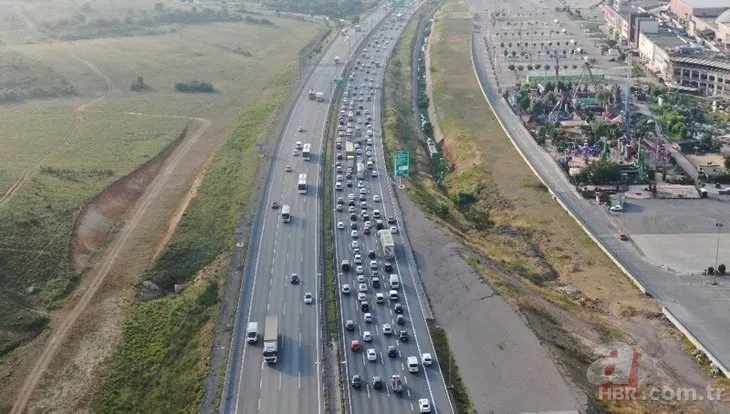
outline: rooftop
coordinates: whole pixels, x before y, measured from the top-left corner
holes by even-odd
[[[689,46],[689,42],[683,39],[674,33],[664,30],[660,29],[658,33],[644,33],[642,34],[648,38],[657,45],[665,49],[668,49],[680,47]]]
[[[690,65],[705,66],[716,68],[726,71],[730,72],[730,60],[726,59],[720,59],[710,56],[698,55],[700,56],[683,56],[671,57],[671,61],[677,63],[681,63]]]
[[[681,0],[685,3],[695,8],[726,8],[730,7],[728,4],[728,0]]]

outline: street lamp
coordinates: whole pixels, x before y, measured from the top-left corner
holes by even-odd
[[[715,225],[717,229],[717,237],[716,252],[715,265],[713,275],[713,280],[712,285],[717,285],[717,277],[716,277],[718,272],[717,268],[718,268],[719,247],[720,239],[720,235],[721,231],[725,224],[717,222]]]

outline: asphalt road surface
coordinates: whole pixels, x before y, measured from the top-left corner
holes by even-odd
[[[609,219],[602,207],[590,204],[578,194],[558,165],[535,141],[501,96],[495,85],[484,44],[483,33],[475,33],[474,54],[477,61],[477,73],[484,90],[496,113],[521,151],[548,186],[551,192],[598,241],[644,288],[646,292],[657,299],[664,308],[664,312],[674,323],[678,323],[684,331],[689,332],[726,374],[730,374],[730,321],[727,317],[730,312],[730,279],[719,277],[716,285],[711,284],[712,278],[700,276],[669,272],[648,261],[630,243],[619,240],[618,234],[621,230]],[[471,3],[474,12],[485,10],[488,0],[475,0]],[[705,252],[708,265],[714,264],[714,251]],[[512,2],[511,8],[529,7],[528,3]]]
[[[341,75],[348,55],[357,50],[357,45],[387,12],[380,7],[361,22],[362,32],[348,31],[339,35],[306,82],[303,93],[296,100],[291,115],[284,128],[280,145],[273,155],[272,168],[254,228],[236,320],[222,407],[222,412],[251,413],[323,413],[321,364],[319,296],[320,248],[320,223],[322,192],[320,176],[324,126],[335,82]],[[263,361],[262,345],[266,315],[278,315],[280,340],[277,364],[268,364]],[[245,344],[245,329],[249,321],[258,321],[260,338],[256,345]],[[297,141],[312,144],[311,161],[293,153]],[[283,224],[280,209],[271,208],[274,202],[291,207],[292,222]],[[302,195],[297,190],[299,174],[307,174],[307,193]],[[324,92],[325,102],[310,100],[307,92],[311,89]],[[303,297],[307,291],[314,295],[314,303],[305,305]],[[292,273],[298,274],[302,282],[297,285],[289,283]],[[340,57],[341,63],[335,66],[334,57]],[[291,166],[292,171],[286,172],[286,165]]]
[[[342,190],[334,191],[335,250],[339,285],[348,284],[352,292],[345,294],[340,290],[343,340],[342,345],[348,379],[347,402],[350,413],[396,413],[419,412],[419,399],[428,399],[432,412],[449,413],[453,411],[425,320],[423,307],[428,306],[416,290],[418,279],[414,263],[407,260],[409,247],[399,231],[393,235],[396,247],[396,257],[392,261],[393,271],[384,271],[385,260],[377,247],[374,210],[379,210],[386,230],[390,228],[387,217],[400,217],[392,191],[393,182],[388,178],[382,144],[381,117],[381,95],[386,60],[415,8],[412,4],[399,20],[394,14],[373,34],[365,51],[355,59],[362,61],[346,84],[345,98],[349,100],[341,109],[343,135],[340,139],[342,147],[334,152],[342,156],[340,172],[334,171],[332,185],[340,178]],[[347,176],[346,132],[349,126],[355,132],[357,127],[361,128],[360,153],[357,157],[363,163],[371,157],[374,163],[373,169],[367,169],[364,180],[358,180],[356,172],[348,181]],[[361,292],[355,263],[354,240],[357,244],[362,258],[362,278],[365,292]],[[398,300],[390,300],[388,282],[390,273],[399,275]],[[365,293],[373,320],[367,323],[358,303],[358,293]],[[392,375],[400,375],[405,385],[401,394],[394,393],[389,384]],[[419,372],[409,373],[406,366],[406,358],[413,355],[419,359]],[[364,220],[361,213],[364,206],[373,224],[370,235],[363,233]],[[395,303],[402,305],[405,325],[396,324]],[[368,146],[367,121],[367,115],[372,116],[373,142]],[[355,197],[354,210],[357,217],[351,221],[348,203],[351,194]],[[384,388],[376,391],[371,382],[376,375],[384,381]],[[420,359],[425,352],[435,360],[431,366],[423,366]],[[371,249],[376,253],[377,269],[371,269],[368,254]],[[350,385],[354,374],[362,378],[362,386],[356,389]],[[340,271],[341,260],[349,260],[353,268],[348,271]],[[380,283],[379,288],[372,285],[373,270],[377,270]],[[388,357],[387,346],[395,346],[398,354],[394,357]],[[383,334],[383,324],[390,324],[394,334]],[[375,351],[376,358],[373,362],[365,356],[370,348]],[[399,330],[407,330],[408,341],[400,341]],[[357,352],[351,349],[353,339],[360,342],[361,349]],[[355,324],[352,330],[347,330],[344,323],[349,320]],[[376,302],[376,293],[382,293],[385,297],[381,303]],[[372,336],[372,341],[366,341],[362,338],[367,330]],[[359,182],[362,182],[364,201],[360,200]],[[340,196],[343,202],[342,212],[336,208]],[[357,236],[351,233],[353,223],[357,228]],[[354,112],[352,121],[348,120],[350,109]],[[397,220],[394,225],[398,229],[401,225]],[[352,141],[357,143],[358,137],[352,136]],[[381,63],[379,69],[373,62]],[[380,201],[373,199],[377,195]]]

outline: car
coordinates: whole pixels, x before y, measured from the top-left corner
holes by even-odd
[[[299,156],[299,150],[295,149],[294,149],[292,153],[293,156]]]
[[[392,325],[387,323],[382,325],[382,331],[384,335],[391,335],[393,334],[393,330]]]
[[[387,355],[392,358],[394,358],[398,356],[398,352],[395,346],[390,345],[390,346],[387,347]]]
[[[303,132],[305,131],[303,127],[301,126],[299,126],[297,130],[299,132]]]
[[[392,262],[386,261],[384,264],[384,268],[385,272],[392,272],[393,270],[393,266]]]
[[[362,259],[361,255],[355,253],[353,261],[356,264],[362,264]],[[359,244],[354,242],[358,242],[357,241],[353,241],[352,243],[352,247],[354,248],[359,247]]]
[[[358,301],[362,301],[367,300],[367,296],[366,294],[362,292],[358,292]]]
[[[361,180],[359,180],[357,186],[359,188],[364,188],[364,182]],[[362,191],[361,192],[362,194]]]
[[[278,209],[280,206],[281,205],[277,202],[275,200],[272,204],[272,209]]]
[[[352,188],[353,184],[352,185],[352,181],[348,180],[346,183],[346,187],[351,188]]]
[[[398,314],[402,314],[403,312],[403,307],[401,303],[396,303],[394,306],[393,311],[394,309],[394,313]]]
[[[628,236],[624,233],[620,233],[619,238],[620,240],[624,241],[628,241]]]
[[[375,270],[378,269],[378,264],[376,260],[371,260],[370,263],[370,268],[371,270]]]
[[[356,211],[355,206],[348,206],[348,212],[350,213],[354,213]]]
[[[376,303],[383,303],[385,302],[385,298],[384,293],[380,292],[376,293]],[[379,282],[378,283],[379,285]]]
[[[359,234],[357,230],[352,230],[351,233],[351,237],[354,238],[358,238],[359,236]]]
[[[359,244],[358,240],[355,240],[351,241],[351,248],[359,248]]]
[[[372,314],[370,312],[366,312],[363,316],[365,322],[368,323],[372,323]]]
[[[396,218],[394,217],[388,217],[387,220],[388,223],[391,224],[395,224],[396,222]]]
[[[403,342],[407,342],[409,338],[408,332],[405,330],[400,330],[399,333],[399,340]]]
[[[373,155],[372,151],[368,150],[367,149],[365,155],[369,157]]]
[[[295,146],[295,147],[297,150],[301,150],[303,147],[303,145],[301,141],[296,141]]]
[[[341,204],[337,204],[336,207],[336,211],[343,211],[343,205]]]
[[[297,284],[301,281],[296,273],[292,273],[294,274],[291,274],[290,279],[291,284]]]
[[[359,191],[360,194],[365,194],[367,193],[367,189],[365,188],[360,188]]]
[[[358,286],[358,290],[361,292],[367,292],[368,288],[368,287],[366,283],[359,283]]]
[[[371,284],[373,288],[379,288],[380,286],[380,281],[378,277],[378,276],[373,275],[371,278]]]
[[[428,366],[432,365],[433,361],[432,355],[429,353],[423,353],[421,357],[421,362],[424,366]]]
[[[431,412],[431,408],[429,400],[425,398],[423,398],[418,400],[419,412],[422,413],[429,413]]]
[[[345,228],[344,223],[341,221],[337,223],[337,228],[340,230],[344,230]]]
[[[338,205],[340,205],[344,204],[344,199],[342,197],[338,197],[337,202]]]
[[[365,278],[364,274],[359,274],[358,273],[357,278],[358,283],[363,283],[365,282]]]
[[[378,376],[374,376],[373,378],[372,376],[372,385],[374,390],[378,390],[379,391],[383,389],[384,388],[384,384],[382,379]]]
[[[355,194],[351,193],[349,194],[348,195],[348,200],[355,200]]]
[[[362,380],[360,376],[356,374],[357,375],[353,375],[351,379],[351,384],[353,388],[360,388],[362,384]]]
[[[368,360],[368,361],[375,362],[377,359],[377,354],[374,348],[368,348],[366,352],[366,356]]]
[[[360,304],[360,308],[362,312],[368,312],[369,310],[369,303],[366,301],[361,301]]]
[[[363,341],[367,342],[371,342],[373,338],[372,335],[373,334],[369,331],[364,331],[362,335],[363,339]]]
[[[374,250],[369,250],[368,253],[368,258],[373,259],[376,257],[376,254]],[[367,226],[367,223],[366,224]]]
[[[290,172],[292,171],[292,167],[290,165],[286,165],[285,170],[285,172]]]
[[[352,230],[356,230],[358,227],[358,225],[356,221],[353,221],[350,225],[350,227]]]
[[[351,350],[355,352],[359,351],[361,348],[361,344],[359,340],[352,340],[351,343]]]
[[[341,288],[342,293],[344,294],[348,294],[351,292],[351,288],[349,284],[343,284]]]
[[[373,202],[380,202],[381,200],[381,199],[380,195],[376,194],[374,195],[373,196]]]
[[[396,317],[396,323],[399,325],[404,325],[405,323],[405,318],[402,314],[398,314]]]
[[[358,265],[357,267],[356,265],[356,274],[359,275],[363,275],[364,273],[364,269],[362,265]]]
[[[304,302],[305,304],[309,304],[313,303],[313,294],[309,292],[308,292],[304,294]]]
[[[349,331],[353,331],[355,329],[355,325],[353,320],[347,320],[345,323],[345,329]]]

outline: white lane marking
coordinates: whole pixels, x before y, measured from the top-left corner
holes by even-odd
[[[298,335],[298,345],[301,350],[302,347],[302,336],[301,331]]]
[[[270,309],[270,302],[268,302],[267,305],[267,314]]]
[[[365,367],[366,364],[365,355],[363,354],[361,354],[361,356],[362,362]]]
[[[258,410],[261,410],[261,399],[259,396],[257,407]]]
[[[282,375],[280,372],[279,377],[279,391],[281,391],[282,385]]]
[[[366,383],[366,388],[368,399],[370,399],[371,398],[370,389],[369,385],[367,384]]]
[[[301,371],[299,371],[298,374],[298,388],[301,389]]]
[[[411,394],[409,388],[407,391],[407,396],[410,397],[411,397]]]
[[[286,314],[286,309],[287,305],[286,307],[287,303],[285,302],[284,301],[283,307],[282,316],[285,316]]]

